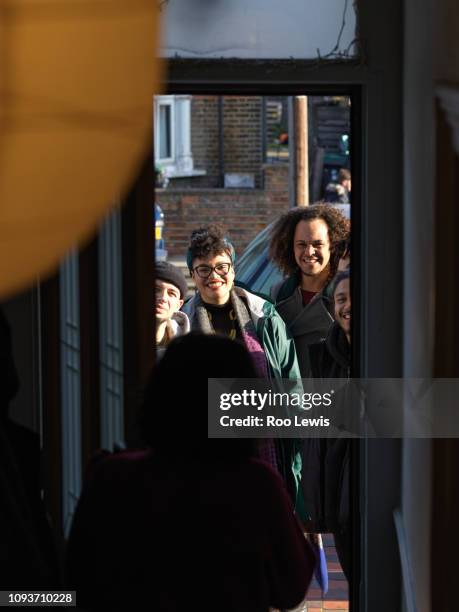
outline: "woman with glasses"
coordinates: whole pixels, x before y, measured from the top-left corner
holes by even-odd
[[[187,264],[197,290],[196,295],[182,308],[190,320],[191,329],[210,334],[218,333],[243,343],[251,354],[258,376],[281,383],[282,379],[292,379],[296,380],[301,378],[293,341],[288,334],[284,323],[272,303],[235,284],[234,260],[235,254],[233,246],[225,236],[223,229],[217,225],[210,225],[196,230],[192,233],[187,254]],[[293,499],[295,499],[301,468],[295,449],[286,440],[278,446],[276,455],[273,444],[265,446],[265,454],[261,456],[278,469],[282,474]],[[226,377],[223,370],[221,376]]]
[[[235,285],[234,258],[234,247],[225,236],[222,228],[217,225],[211,225],[193,231],[187,255],[187,263],[197,291],[194,297],[182,308],[190,318],[191,329],[207,333],[218,333],[245,344],[251,355],[259,375],[273,379],[299,379],[300,376],[293,341],[287,334],[284,323],[271,303],[241,287]]]

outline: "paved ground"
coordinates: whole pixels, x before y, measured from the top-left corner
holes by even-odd
[[[294,610],[289,612],[310,612],[349,611],[348,594],[348,586],[337,557],[332,535],[328,534],[322,536],[326,555],[329,578],[329,590],[323,599],[320,588],[314,578],[307,595],[306,601]]]
[[[314,580],[307,595],[307,612],[319,612],[331,610],[340,611],[349,610],[348,597],[348,585],[339,563],[334,545],[332,534],[325,534],[323,537],[324,547],[326,555],[329,577],[329,589],[323,600],[322,599],[320,588]]]

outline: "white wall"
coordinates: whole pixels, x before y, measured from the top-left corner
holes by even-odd
[[[335,47],[341,27],[346,0],[169,0],[165,6],[165,23],[162,50],[162,55],[166,57],[201,58],[216,58],[287,59],[293,57],[297,59],[317,58],[317,48],[322,56],[328,53]],[[356,20],[352,0],[347,0],[346,23],[341,39],[340,50],[345,51],[354,38]]]

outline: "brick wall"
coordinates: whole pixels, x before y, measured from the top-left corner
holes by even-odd
[[[163,210],[165,217],[164,239],[166,248],[170,255],[184,256],[192,230],[200,226],[215,222],[221,223],[227,231],[234,244],[237,254],[241,254],[249,242],[269,223],[279,214],[287,210],[289,206],[288,189],[288,164],[270,164],[263,167],[265,189],[248,189],[244,190],[222,189],[189,189],[185,191],[169,188],[156,190],[156,200]]]
[[[219,97],[193,95],[191,103],[191,148],[195,169],[206,170],[206,176],[188,177],[172,179],[170,185],[172,189],[207,188],[223,188],[222,168],[225,173],[252,173],[255,178],[255,186],[259,189],[262,185],[263,145],[262,140],[262,98],[258,96],[222,96],[223,133],[223,159],[222,161],[219,140]]]
[[[255,186],[259,189],[262,185],[262,165],[263,161],[262,130],[262,98],[258,96],[225,96],[223,101],[224,133],[224,167],[225,173],[252,173],[255,177]]]
[[[216,188],[220,187],[220,161],[218,103],[218,96],[193,96],[191,104],[191,147],[195,168],[206,170],[206,176],[189,179],[191,187],[202,188],[206,187],[211,188]]]

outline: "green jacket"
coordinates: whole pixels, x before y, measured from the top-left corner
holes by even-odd
[[[271,384],[278,389],[282,380],[288,379],[295,381],[287,391],[302,393],[301,376],[296,355],[295,345],[273,303],[239,286],[234,286],[233,292],[237,298],[232,297],[240,323],[246,310],[255,329],[257,337],[265,352]],[[296,505],[301,475],[301,460],[296,441],[292,439],[278,439],[277,447],[280,469],[293,500]],[[188,316],[192,330],[208,331],[205,325],[206,321],[200,317],[199,308],[201,302],[200,297],[197,293],[185,305],[182,309]],[[241,315],[239,305],[242,301],[245,306]]]
[[[268,364],[270,378],[275,380],[286,379],[292,379],[296,380],[301,378],[293,340],[287,332],[285,324],[277,312],[275,307],[271,302],[236,285],[233,290],[237,297],[243,301],[255,329],[258,339],[264,350]],[[185,305],[182,310],[188,315],[192,329],[196,330],[207,331],[199,322],[197,314],[197,308],[200,302],[200,297],[196,293]]]

